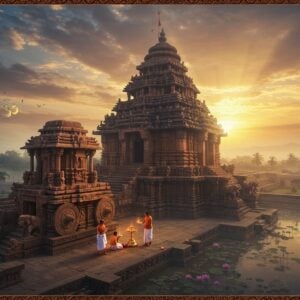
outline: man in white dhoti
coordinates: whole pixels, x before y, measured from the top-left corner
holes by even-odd
[[[118,237],[116,230],[113,234],[113,235],[110,239],[110,249],[113,250],[119,250],[123,249],[123,245],[122,244],[118,242],[120,237],[119,235]]]
[[[97,249],[99,254],[106,254],[106,249],[107,241],[106,232],[107,230],[103,220],[100,220],[99,224],[97,227]]]
[[[153,239],[153,229],[152,218],[148,212],[145,212],[144,217],[144,222],[143,220],[144,226],[144,246],[150,246]]]

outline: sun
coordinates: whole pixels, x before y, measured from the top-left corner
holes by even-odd
[[[220,121],[219,123],[223,129],[225,133],[228,133],[232,131],[235,127],[235,122],[230,120],[222,120],[224,121]]]

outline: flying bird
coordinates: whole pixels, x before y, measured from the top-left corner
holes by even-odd
[[[37,107],[40,108],[43,106],[45,106],[45,104],[37,104]]]

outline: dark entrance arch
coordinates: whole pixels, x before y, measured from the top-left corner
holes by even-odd
[[[138,136],[137,136],[134,141],[133,146],[133,163],[143,163],[144,161],[144,142],[142,138]]]

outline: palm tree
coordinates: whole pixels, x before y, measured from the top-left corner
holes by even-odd
[[[268,162],[269,166],[272,168],[273,168],[277,165],[277,161],[275,157],[274,156],[270,156]]]
[[[262,155],[261,154],[257,152],[257,153],[254,154],[252,160],[253,163],[258,167],[260,167],[261,166],[264,159]]]
[[[288,165],[293,166],[294,166],[299,163],[299,159],[292,153],[291,152],[288,156],[287,163]]]

